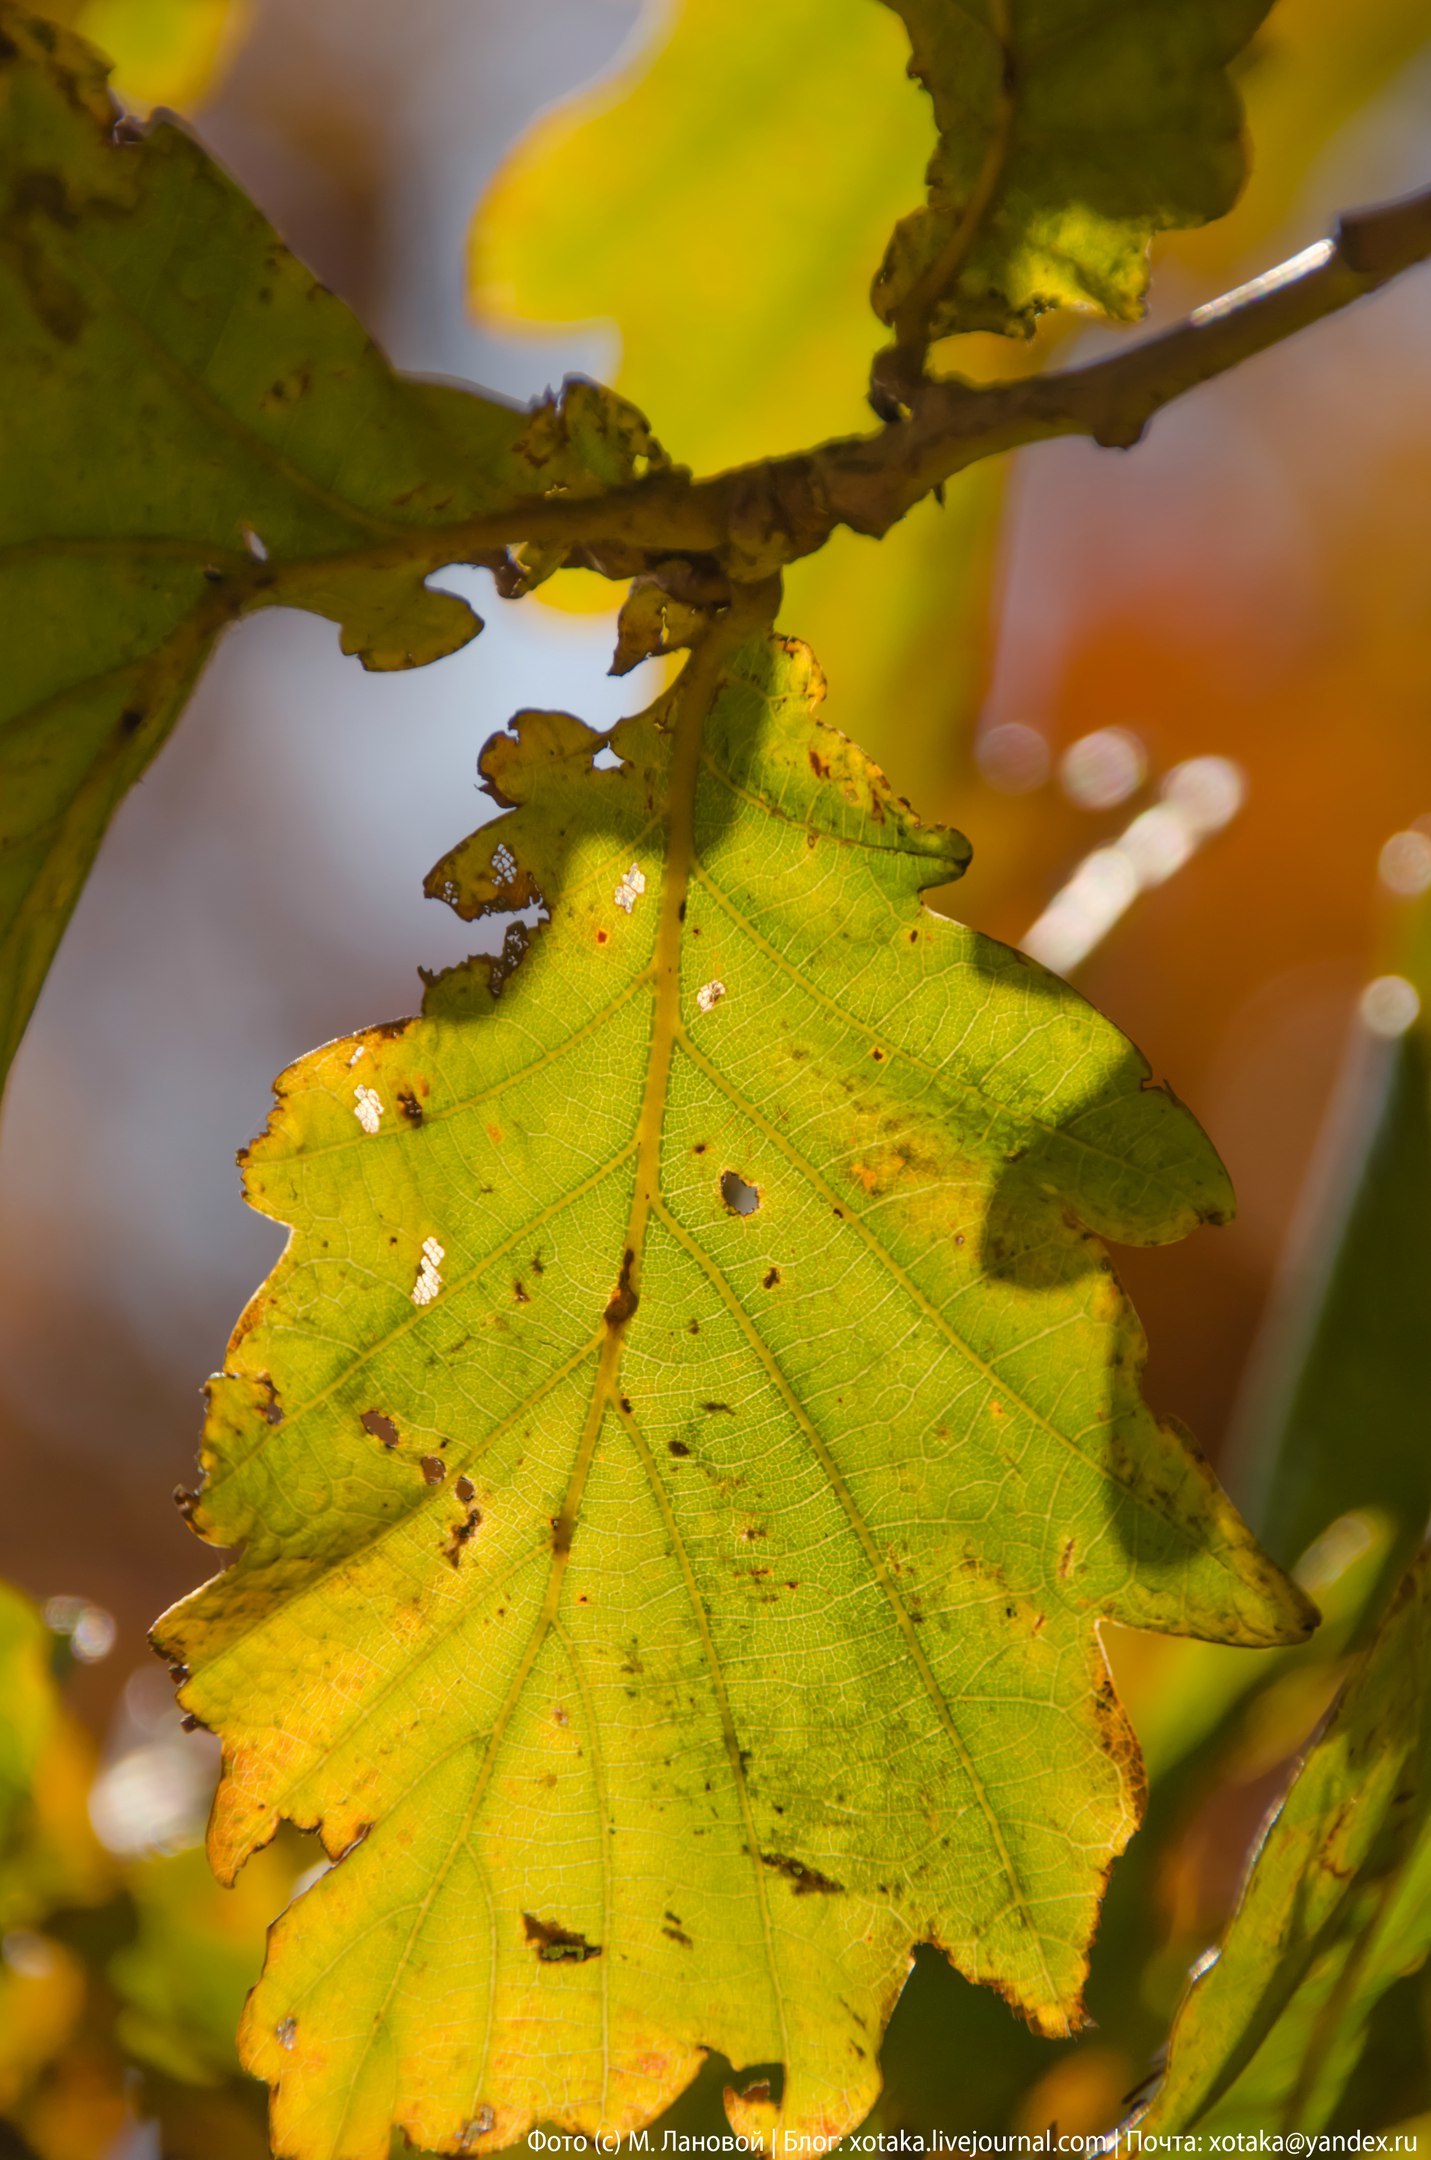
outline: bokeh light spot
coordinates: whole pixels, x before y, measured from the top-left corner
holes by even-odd
[[[1038,731],[1022,723],[1008,722],[991,727],[979,737],[975,749],[975,762],[982,777],[990,787],[1007,794],[1028,793],[1047,782],[1050,765],[1050,754],[1046,740]]]
[[[1381,848],[1378,867],[1381,884],[1400,897],[1415,897],[1431,889],[1431,835],[1417,829],[1408,829],[1392,835]]]
[[[1413,984],[1404,977],[1392,974],[1375,978],[1363,991],[1359,1008],[1362,1021],[1372,1033],[1385,1039],[1393,1039],[1402,1035],[1412,1026],[1420,1013],[1420,997]]]
[[[1142,785],[1147,773],[1147,754],[1141,741],[1127,729],[1112,727],[1097,730],[1072,743],[1059,762],[1059,778],[1065,793],[1076,805],[1089,810],[1104,810],[1125,801]]]

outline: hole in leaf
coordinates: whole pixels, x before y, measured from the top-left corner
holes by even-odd
[[[748,1216],[756,1212],[762,1202],[759,1189],[732,1170],[727,1170],[722,1173],[719,1183],[722,1200],[731,1211],[743,1216]]]

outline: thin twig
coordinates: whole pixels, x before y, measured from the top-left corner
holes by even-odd
[[[1194,312],[1178,325],[1089,365],[981,387],[956,379],[928,382],[907,391],[908,415],[868,435],[838,439],[806,452],[765,460],[699,480],[670,471],[597,497],[549,497],[470,523],[416,531],[409,540],[354,552],[352,563],[442,565],[491,557],[493,550],[525,540],[565,542],[594,567],[621,578],[675,556],[711,560],[739,582],[755,581],[816,550],[842,525],[869,536],[882,535],[945,480],[984,458],[1055,436],[1085,436],[1106,447],[1130,448],[1164,405],[1382,286],[1431,254],[1431,188],[1402,201],[1344,215],[1334,236]],[[291,565],[248,582],[280,586]]]

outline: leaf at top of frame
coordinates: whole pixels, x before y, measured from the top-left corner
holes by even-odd
[[[484,316],[506,330],[602,321],[616,333],[610,377],[703,472],[871,426],[866,390],[877,329],[869,317],[868,274],[900,209],[917,193],[927,153],[928,107],[904,77],[904,33],[886,10],[861,0],[762,0],[733,35],[727,0],[675,0],[616,73],[544,114],[513,149],[475,213],[470,248],[473,299]],[[992,571],[1005,479],[1001,461],[957,476],[944,507],[921,505],[876,545],[844,530],[788,572],[785,618],[816,645],[832,684],[832,716],[920,799],[939,803],[967,768],[971,731],[990,656]]]
[[[580,493],[641,471],[661,456],[637,414],[589,383],[532,412],[396,375],[350,314],[291,255],[246,197],[178,126],[163,120],[138,136],[120,127],[99,56],[68,31],[0,3],[0,402],[7,416],[0,484],[0,638],[6,658],[0,693],[0,1075],[6,1068],[111,814],[169,734],[217,636],[234,618],[266,604],[305,607],[341,624],[344,648],[372,669],[418,665],[462,646],[481,626],[468,604],[425,583],[440,560],[500,560],[501,544],[472,538],[471,523],[554,489]]]
[[[927,204],[899,221],[873,288],[875,310],[907,342],[975,329],[1026,335],[1039,315],[1057,306],[1089,309],[1118,321],[1138,319],[1148,286],[1148,244],[1159,231],[1207,223],[1232,207],[1246,172],[1241,106],[1227,70],[1269,11],[1270,0],[885,0],[905,21],[912,47],[910,67],[932,97],[938,140],[928,170]]]
[[[726,0],[676,0],[615,75],[555,106],[518,141],[476,210],[469,249],[474,302],[500,326],[609,324],[619,343],[612,378],[700,470],[711,470],[870,426],[866,392],[874,330],[868,310],[868,272],[900,207],[917,187],[927,148],[927,112],[904,75],[900,27],[868,0],[772,0],[742,11],[737,34]]]
[[[454,850],[429,881],[465,918],[539,906],[544,925],[433,982],[421,1017],[345,1037],[291,1068],[245,1170],[251,1204],[294,1227],[287,1254],[245,1312],[212,1392],[194,1526],[241,1557],[160,1623],[158,1639],[188,1670],[180,1697],[226,1748],[210,1851],[226,1877],[288,1817],[318,1829],[339,1862],[281,1921],[243,2029],[245,2061],[274,2088],[274,2149],[310,2160],[377,2160],[395,2123],[430,2150],[491,2151],[538,2122],[616,2134],[650,2120],[717,2049],[756,2081],[727,2104],[743,2132],[839,2137],[874,2101],[880,2038],[917,1942],[930,1941],[1049,2035],[1074,2030],[1103,1874],[1138,1819],[1140,1766],[1096,1639],[1105,1619],[1255,1644],[1299,1638],[1309,1608],[1257,1549],[1190,1443],[1141,1402],[1142,1337],[1099,1239],[1160,1243],[1228,1211],[1227,1179],[1198,1127],[1112,1026],[1043,969],[920,905],[968,859],[959,834],[922,825],[857,748],[814,718],[821,687],[806,650],[732,622],[709,633],[669,694],[610,734],[618,763],[592,767],[600,740],[565,714],[526,713],[483,754],[486,784],[508,813]]]

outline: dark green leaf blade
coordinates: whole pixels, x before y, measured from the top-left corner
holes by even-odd
[[[1028,334],[1039,314],[1058,306],[1089,309],[1121,321],[1139,317],[1147,287],[1147,243],[1160,231],[1205,223],[1230,209],[1245,173],[1241,107],[1226,70],[1267,14],[1268,0],[905,0],[885,0],[905,21],[912,43],[911,71],[926,85],[934,106],[938,141],[928,172],[929,202],[899,223],[873,288],[875,309],[904,345],[969,329]]]
[[[0,634],[6,661],[0,692],[0,1077],[7,1066],[113,809],[166,739],[219,632],[235,617],[267,604],[306,607],[341,624],[344,648],[374,669],[419,665],[460,647],[481,627],[465,601],[428,588],[425,576],[443,560],[500,561],[500,540],[475,547],[462,528],[557,487],[572,492],[627,476],[659,455],[636,415],[588,384],[536,414],[396,375],[350,315],[283,246],[245,196],[177,125],[164,120],[139,137],[120,129],[100,58],[69,33],[0,4],[0,400],[7,415],[0,482]]]

